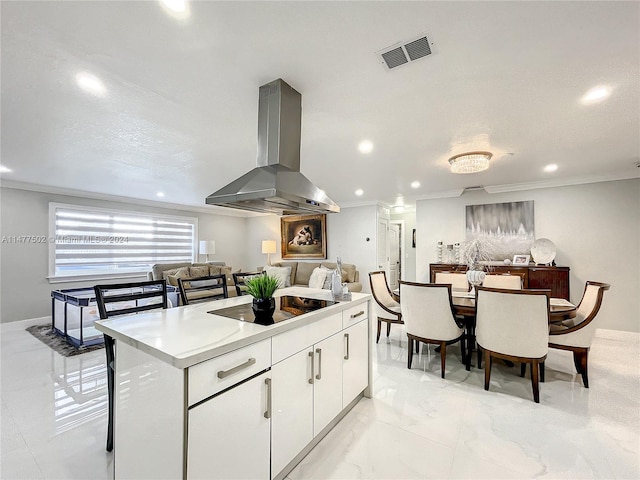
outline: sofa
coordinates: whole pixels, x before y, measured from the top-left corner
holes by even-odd
[[[291,286],[309,286],[309,281],[314,269],[320,267],[324,267],[332,271],[336,269],[336,263],[328,262],[309,262],[283,261],[281,262],[273,263],[272,266],[281,267],[291,267],[290,280]],[[350,264],[342,263],[342,282],[345,283],[350,292],[362,292],[362,285],[359,280],[359,273],[356,269],[356,265]]]
[[[225,274],[227,287],[229,297],[236,296],[236,291],[232,274],[232,267],[226,266],[225,262],[194,263],[186,262],[181,263],[175,263],[157,264],[153,265],[151,272],[148,273],[149,280],[166,280],[168,285],[178,286],[178,278],[195,278],[214,275]],[[195,300],[223,293],[223,288],[214,284],[210,289],[201,289],[197,291],[188,292],[187,297],[190,300]]]

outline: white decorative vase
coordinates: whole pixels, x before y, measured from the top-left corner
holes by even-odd
[[[477,270],[468,270],[466,273],[467,280],[472,286],[470,293],[475,297],[475,287],[481,285],[486,275],[485,271]]]

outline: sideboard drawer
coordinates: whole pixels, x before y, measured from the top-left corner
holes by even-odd
[[[188,402],[190,406],[255,374],[270,367],[271,363],[271,339],[267,339],[251,345],[244,347],[195,365],[188,369]]]
[[[342,314],[342,320],[343,328],[346,328],[364,319],[368,318],[369,302],[365,302],[358,305],[345,309]]]

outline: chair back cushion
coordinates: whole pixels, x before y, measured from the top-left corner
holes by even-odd
[[[549,303],[547,291],[491,289],[484,287],[477,287],[477,298],[476,339],[480,346],[494,352],[518,357],[533,358],[542,358],[547,354],[549,338]]]
[[[453,340],[459,337],[463,330],[455,323],[451,302],[451,290],[449,285],[433,284],[424,284],[400,282],[400,300],[404,323],[408,334],[426,339],[446,341]]]
[[[436,284],[447,284],[451,285],[453,290],[462,291],[469,291],[469,285],[465,273],[445,272],[436,272],[435,281]]]
[[[391,296],[386,281],[386,274],[382,271],[369,273],[371,289],[371,292],[374,298],[374,310],[377,317],[391,319],[397,319],[398,316],[384,309],[385,308],[397,313],[401,312],[400,304]]]
[[[522,281],[520,276],[516,275],[511,275],[507,274],[503,275],[497,275],[486,275],[484,280],[482,286],[493,288],[498,288],[516,290],[520,290],[522,287]]]

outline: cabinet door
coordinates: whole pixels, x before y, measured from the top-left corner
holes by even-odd
[[[270,420],[264,416],[268,406],[269,385],[264,381],[271,378],[268,371],[258,376],[190,409],[188,413],[188,434],[187,479],[245,479],[268,478],[270,469],[269,455],[270,449]]]
[[[342,332],[344,344],[343,367],[343,389],[342,408],[344,408],[359,394],[365,389],[368,384],[368,322],[364,320],[346,329]]]
[[[272,411],[273,411],[271,432],[272,450],[272,465],[271,478],[275,477],[313,438],[313,385],[310,381],[313,377],[312,362],[314,354],[312,348],[302,351],[272,366]]]
[[[314,435],[318,435],[323,428],[342,411],[342,379],[343,345],[343,336],[341,331],[315,345],[314,346],[315,364],[314,387]]]
[[[551,289],[551,296],[557,298],[563,298],[569,301],[569,271],[567,268],[549,267],[536,267],[538,266],[529,268],[529,288],[536,289]]]

